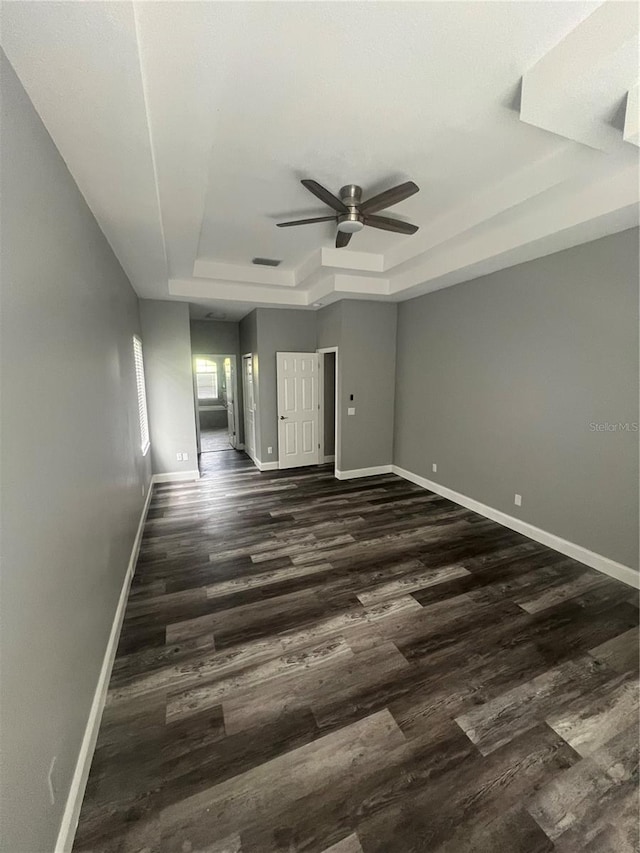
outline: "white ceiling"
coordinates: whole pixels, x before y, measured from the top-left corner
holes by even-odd
[[[624,2],[304,2],[54,2],[5,2],[2,11],[2,45],[139,295],[149,298],[176,298],[192,303],[196,317],[217,310],[233,320],[257,305],[306,307],[343,298],[404,299],[638,224],[637,88],[638,76],[638,5]],[[388,212],[421,226],[411,238],[367,228],[353,237],[348,249],[335,250],[333,223],[278,230],[276,221],[331,213],[299,184],[302,177],[312,177],[336,193],[345,183],[359,183],[368,195],[410,178],[422,191]],[[250,265],[254,256],[282,259],[277,270]]]

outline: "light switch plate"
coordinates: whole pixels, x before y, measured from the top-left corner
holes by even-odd
[[[355,408],[353,407],[348,407],[347,413],[350,417],[351,416],[355,415]]]

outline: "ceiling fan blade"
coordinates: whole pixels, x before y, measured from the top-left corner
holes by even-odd
[[[301,182],[305,187],[324,203],[335,210],[340,213],[348,213],[348,208],[334,195],[316,181],[308,179],[301,180]]]
[[[408,181],[383,192],[365,201],[359,205],[359,209],[360,213],[373,213],[399,203],[419,191],[419,187],[413,181]]]
[[[332,215],[333,216],[328,216],[305,219],[280,223],[277,223],[277,227],[286,227],[309,224],[320,222],[333,221],[333,222],[337,221],[337,217]]]
[[[374,227],[383,230],[406,234],[413,234],[417,231],[419,227],[413,224],[383,216],[369,215],[364,217],[365,225]]]
[[[352,236],[352,232],[346,232],[338,231],[337,233],[335,246],[338,248],[346,247],[348,244]]]

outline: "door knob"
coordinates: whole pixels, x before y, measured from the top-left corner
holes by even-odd
[[[281,414],[280,419],[281,420],[287,419],[286,416],[282,416]]]

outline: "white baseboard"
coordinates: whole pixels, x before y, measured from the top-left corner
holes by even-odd
[[[394,473],[424,488],[434,492],[456,503],[480,514],[504,526],[528,537],[636,589],[640,588],[640,573],[629,567],[619,563],[570,541],[548,532],[441,485],[393,464],[392,468]]]
[[[143,535],[145,522],[153,490],[153,478],[147,490],[147,496],[143,507],[121,591],[103,661],[68,795],[55,847],[55,853],[70,853],[72,848],[98,734],[109,683],[127,603],[131,582],[133,577]]]
[[[200,474],[198,470],[172,472],[152,475],[151,484],[186,481],[194,481],[200,479]]]
[[[248,448],[244,448],[245,452],[250,458],[254,464],[260,471],[277,470],[280,464],[276,461],[272,462],[262,462],[254,455],[251,452]]]
[[[323,458],[323,464],[327,464],[335,461],[335,455],[325,455]]]
[[[389,464],[379,466],[341,471],[336,468],[335,475],[338,480],[345,480],[372,476],[390,473],[393,471],[393,466]]]

